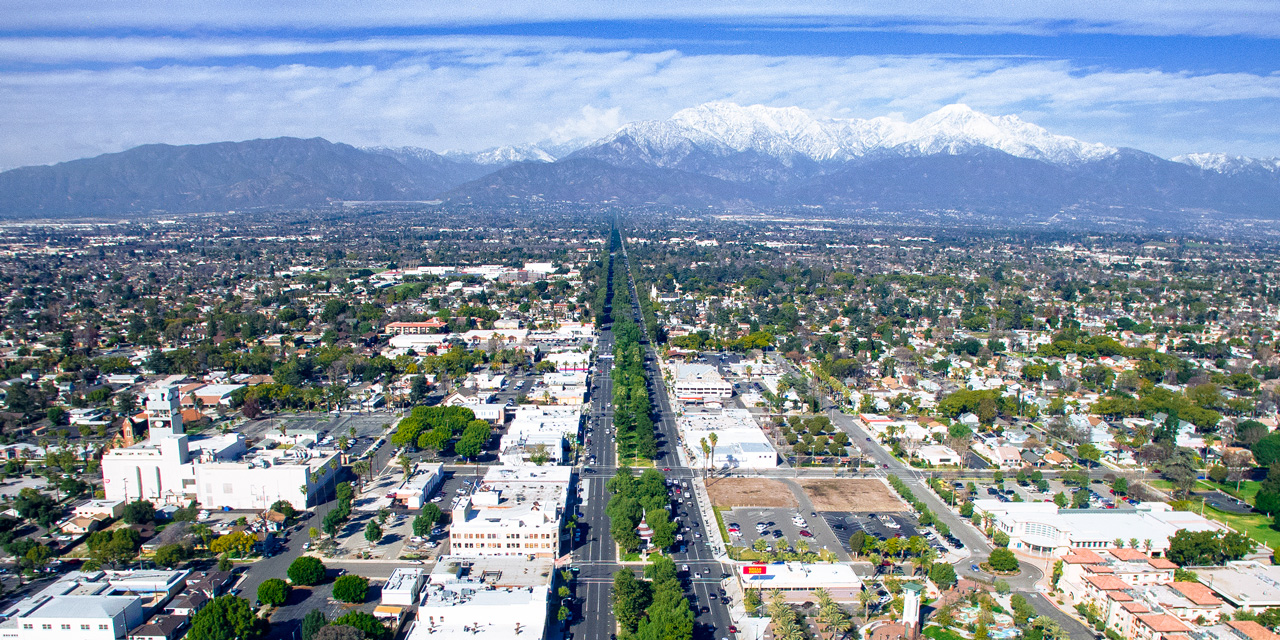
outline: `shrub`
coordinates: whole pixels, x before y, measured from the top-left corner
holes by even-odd
[[[358,629],[363,632],[366,640],[389,640],[391,634],[389,629],[376,618],[370,614],[358,611],[352,611],[334,620],[332,625],[344,625]]]
[[[1016,571],[1020,568],[1018,562],[1013,552],[1006,548],[997,548],[992,551],[988,561],[989,566],[994,570],[1003,572],[1012,571]]]
[[[314,557],[306,556],[301,556],[291,563],[287,571],[287,577],[296,585],[311,586],[321,583],[325,579],[326,569],[323,563]]]
[[[257,592],[258,599],[261,603],[273,606],[279,606],[284,604],[287,600],[290,591],[290,587],[284,580],[277,578],[271,578],[259,585]]]
[[[353,575],[346,575],[338,578],[334,581],[333,597],[339,601],[356,604],[363,603],[366,597],[368,586],[368,582],[366,578]]]

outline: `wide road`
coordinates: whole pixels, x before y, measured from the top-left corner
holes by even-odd
[[[672,555],[678,566],[690,565],[688,585],[692,595],[690,604],[697,612],[694,638],[724,638],[731,621],[728,605],[724,604],[720,595],[726,585],[720,576],[729,574],[730,567],[721,564],[716,558],[709,541],[709,528],[719,528],[716,523],[703,517],[704,509],[700,508],[696,497],[678,504],[674,513],[686,527],[681,530],[688,542],[687,552]],[[697,470],[682,466],[677,450],[679,442],[675,418],[658,365],[657,356],[639,307],[636,287],[625,245],[622,250],[628,273],[628,280],[633,302],[633,313],[647,347],[645,362],[650,397],[658,414],[655,424],[659,432],[659,452],[654,464],[670,479],[693,478]],[[695,534],[701,534],[701,539],[695,539]]]

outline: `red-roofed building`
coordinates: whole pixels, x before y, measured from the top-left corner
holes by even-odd
[[[1133,640],[1164,640],[1174,634],[1186,634],[1194,629],[1173,615],[1154,613],[1136,616],[1135,621],[1131,628],[1131,633],[1125,636]]]
[[[1280,635],[1275,634],[1265,627],[1255,621],[1233,621],[1225,623],[1232,629],[1249,640],[1280,640]]]

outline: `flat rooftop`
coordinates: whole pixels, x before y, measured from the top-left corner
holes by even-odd
[[[1264,565],[1258,562],[1246,561],[1228,562],[1226,566],[1197,567],[1191,568],[1196,574],[1199,581],[1236,607],[1269,607],[1280,606],[1280,567]]]

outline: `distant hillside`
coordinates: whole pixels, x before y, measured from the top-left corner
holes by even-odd
[[[358,200],[398,200],[427,198],[474,175],[456,175],[456,163],[449,161],[435,166],[422,162],[407,162],[388,154],[370,152],[320,139],[284,138],[179,146],[157,144],[49,166],[24,167],[0,173],[0,215],[29,217],[98,215],[156,211],[179,212],[230,210],[262,206],[307,206],[335,199]]]
[[[52,166],[26,167],[0,173],[0,215],[33,217],[225,210],[264,206],[307,206],[338,200],[412,200],[435,199],[492,205],[526,201],[752,207],[811,205],[892,210],[951,209],[1006,215],[1100,212],[1104,216],[1187,214],[1280,218],[1280,161],[1201,153],[1168,160],[1134,149],[1117,148],[1058,135],[1013,116],[990,116],[961,105],[950,105],[912,122],[875,118],[868,120],[819,118],[801,109],[711,103],[680,111],[667,120],[632,122],[596,142],[550,152],[539,146],[500,147],[477,153],[450,152],[446,155],[415,147],[360,149],[319,139],[282,138],[185,146],[153,145]]]

